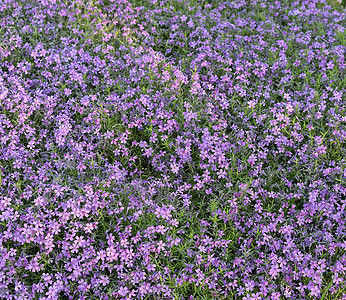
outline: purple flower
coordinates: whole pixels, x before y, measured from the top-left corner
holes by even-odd
[[[119,291],[118,292],[119,295],[124,297],[129,293],[129,289],[126,287],[120,287]]]

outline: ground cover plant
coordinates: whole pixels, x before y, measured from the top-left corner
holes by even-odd
[[[241,0],[229,1],[194,0],[34,0],[0,0],[0,299],[7,299],[345,299],[346,295],[346,37],[346,10],[343,1],[308,0],[304,1]]]

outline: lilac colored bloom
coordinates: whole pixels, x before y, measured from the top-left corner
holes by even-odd
[[[126,296],[129,292],[128,288],[126,287],[121,287],[118,292],[119,295],[122,296]]]

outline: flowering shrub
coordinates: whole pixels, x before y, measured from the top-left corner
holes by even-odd
[[[342,1],[308,0],[293,1],[121,0],[50,1],[9,0],[0,2],[0,295],[3,299],[323,299],[346,299],[346,69],[346,13]]]

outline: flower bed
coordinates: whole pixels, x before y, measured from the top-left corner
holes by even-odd
[[[0,4],[0,299],[308,299],[345,299],[346,291],[346,100],[346,10],[339,1],[310,0],[304,1],[117,0],[33,1],[9,0]]]

